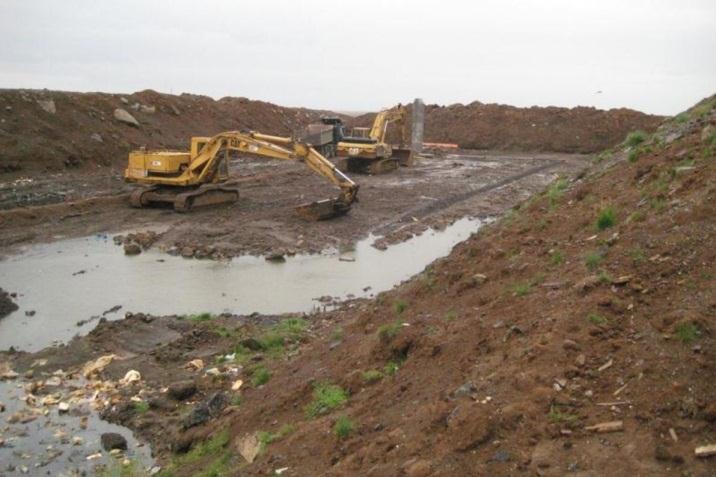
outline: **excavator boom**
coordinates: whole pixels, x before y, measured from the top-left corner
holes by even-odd
[[[316,220],[322,220],[346,213],[357,198],[358,185],[309,145],[288,138],[252,132],[229,131],[218,134],[210,138],[198,137],[192,138],[191,150],[187,152],[159,151],[137,151],[130,153],[128,166],[125,172],[125,180],[153,186],[151,188],[135,191],[131,198],[132,205],[140,207],[156,202],[173,202],[175,210],[186,211],[195,206],[231,202],[238,200],[238,189],[228,181],[228,151],[235,151],[278,159],[304,162],[312,171],[328,179],[342,191],[338,197],[300,206],[296,209],[302,216]]]

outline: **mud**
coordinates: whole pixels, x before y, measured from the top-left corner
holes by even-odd
[[[25,245],[104,233],[115,234],[156,229],[161,231],[151,247],[155,249],[202,257],[225,258],[243,254],[267,254],[318,253],[328,248],[346,250],[373,231],[388,237],[389,242],[401,241],[430,227],[442,228],[463,216],[481,217],[494,215],[507,209],[560,175],[574,176],[590,161],[588,156],[552,154],[501,154],[479,153],[479,157],[457,155],[446,158],[426,158],[418,161],[414,168],[401,168],[392,174],[354,177],[361,186],[358,202],[346,216],[331,221],[307,222],[295,214],[293,207],[298,204],[335,195],[335,189],[299,164],[242,157],[232,160],[232,173],[241,184],[241,199],[233,205],[178,214],[169,209],[133,209],[128,206],[127,186],[114,176],[95,177],[76,174],[57,177],[48,187],[63,189],[80,180],[89,185],[81,197],[53,204],[33,207],[18,207],[26,191],[33,190],[33,182],[17,187],[15,208],[0,212],[0,245],[4,254],[16,253]],[[103,184],[92,194],[90,184]]]

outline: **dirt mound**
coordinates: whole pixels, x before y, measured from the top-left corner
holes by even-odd
[[[2,318],[17,310],[18,306],[12,299],[9,293],[0,288],[0,318]]]
[[[425,142],[454,143],[465,149],[487,149],[521,151],[540,151],[582,153],[594,153],[611,147],[621,142],[628,132],[636,130],[653,131],[665,118],[623,108],[605,111],[589,107],[562,108],[556,107],[539,107],[521,108],[505,105],[474,102],[467,105],[457,104],[449,106],[427,105],[425,111]],[[375,114],[367,114],[352,120],[351,125],[364,126],[371,124]]]
[[[0,90],[0,173],[56,171],[103,166],[125,167],[128,152],[143,145],[152,148],[187,148],[191,136],[214,134],[221,131],[251,129],[274,134],[288,135],[317,118],[324,112],[299,108],[288,108],[244,98],[228,97],[217,100],[204,96],[187,94],[171,95],[148,90],[130,94],[80,93],[40,90]]]

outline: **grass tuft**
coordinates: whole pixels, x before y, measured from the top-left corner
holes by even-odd
[[[354,426],[353,422],[346,416],[340,416],[337,420],[334,426],[334,432],[338,438],[342,439],[346,439],[353,432]]]
[[[565,261],[565,258],[562,252],[558,250],[554,250],[550,255],[550,263],[554,266],[558,266],[562,265]]]
[[[624,144],[629,147],[633,147],[637,146],[642,143],[646,140],[648,136],[646,132],[639,130],[629,133],[625,139]]]
[[[683,343],[688,344],[693,342],[701,336],[701,331],[697,325],[693,323],[690,322],[677,325],[676,330],[676,335]]]
[[[408,305],[407,301],[401,300],[396,300],[393,305],[394,310],[397,314],[401,314],[407,309]]]
[[[380,326],[377,331],[380,338],[385,340],[389,340],[395,337],[399,332],[402,326],[402,323],[398,321],[391,323]]]
[[[326,414],[335,409],[343,406],[348,400],[348,393],[337,385],[325,383],[319,383],[314,389],[312,402],[306,406],[305,411],[309,417],[314,417]]]
[[[594,251],[586,254],[585,257],[585,264],[588,270],[593,271],[601,264],[603,260],[603,256],[602,252],[598,251]]]
[[[185,315],[185,319],[196,323],[201,322],[209,321],[215,318],[215,316],[209,313],[206,312],[204,313],[188,315]]]
[[[384,373],[378,370],[372,369],[374,370],[369,370],[365,371],[362,375],[363,381],[367,383],[371,383],[379,381],[384,378]]]
[[[257,387],[265,384],[271,379],[271,374],[266,367],[262,366],[257,366],[252,373],[252,384]]]
[[[601,211],[598,216],[596,224],[598,230],[604,230],[615,225],[616,221],[616,212],[610,205]]]
[[[603,317],[600,315],[594,313],[587,315],[587,320],[591,323],[597,325],[601,325],[606,324],[607,320]]]

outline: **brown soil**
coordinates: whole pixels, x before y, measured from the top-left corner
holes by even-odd
[[[43,179],[43,174],[69,171],[80,169],[85,172],[111,167],[120,172],[126,165],[128,151],[143,146],[154,148],[187,149],[191,136],[211,135],[228,130],[255,130],[278,135],[289,135],[319,117],[324,111],[282,107],[269,103],[234,97],[228,97],[217,100],[204,96],[188,94],[172,95],[147,90],[130,94],[80,93],[40,90],[0,90],[0,172],[15,177],[31,175],[36,179]],[[118,108],[126,110],[141,124],[138,128],[115,120],[112,112]],[[54,101],[55,113],[49,112],[41,107],[40,101]]]
[[[518,151],[550,151],[570,153],[595,153],[611,147],[621,142],[628,131],[641,130],[652,132],[665,118],[623,108],[605,111],[590,107],[578,107],[572,108],[546,107],[519,108],[506,105],[475,102],[467,105],[458,104],[447,106],[427,105],[425,111],[425,142],[457,143],[461,148]],[[352,120],[351,125],[367,126],[372,123],[375,114],[367,114]]]
[[[182,452],[229,429],[228,444],[193,454],[192,460],[174,468],[174,475],[188,475],[211,468],[223,475],[270,475],[279,468],[288,468],[282,475],[448,476],[463,475],[712,475],[714,460],[694,457],[695,447],[716,443],[715,364],[716,275],[714,271],[716,228],[716,135],[702,133],[709,122],[716,125],[716,97],[706,107],[695,108],[686,124],[667,123],[629,162],[626,149],[599,163],[586,175],[532,197],[499,222],[482,230],[415,278],[373,300],[352,302],[337,311],[311,316],[311,330],[286,339],[277,353],[259,349],[248,354],[237,373],[245,382],[235,398],[206,423],[185,429],[180,425],[196,404],[220,389],[231,395],[230,363],[222,365],[216,378],[182,369],[188,359],[201,358],[207,363],[266,334],[244,320],[226,316],[196,324],[172,317],[155,319],[139,316],[113,323],[103,323],[88,337],[36,355],[8,355],[20,372],[38,355],[50,358],[46,370],[70,367],[110,351],[125,357],[104,371],[103,378],[117,378],[130,368],[142,371],[146,396],[158,398],[144,414],[129,405],[134,387],[110,402],[106,416],[128,425],[153,443],[161,462],[169,464],[173,450]],[[335,383],[350,394],[347,402],[335,410],[311,418],[306,411],[318,383]],[[238,443],[258,431],[277,433],[286,424],[293,426],[266,446],[251,465],[238,454]],[[199,386],[198,395],[169,404],[161,388],[190,376]],[[334,434],[334,425],[341,415],[350,418],[354,429],[343,439]],[[596,433],[587,427],[609,421],[622,421],[615,433]],[[251,381],[258,364],[272,373],[263,386]],[[387,370],[396,371],[367,382],[364,371]],[[615,220],[597,219],[612,207]]]

